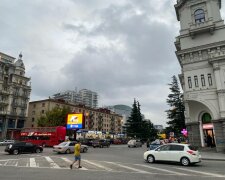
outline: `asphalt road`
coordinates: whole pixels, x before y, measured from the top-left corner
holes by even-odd
[[[73,159],[73,154],[57,154],[53,152],[51,148],[45,148],[43,153],[37,154],[31,154],[9,155],[4,152],[4,147],[0,147],[0,180],[64,180],[69,179],[102,180],[100,179],[119,180],[148,179],[160,180],[164,179],[171,180],[177,179],[182,180],[190,180],[209,179],[225,179],[225,173],[224,169],[225,165],[225,161],[203,161],[195,166],[184,167],[178,164],[159,163],[149,164],[143,161],[143,152],[147,149],[143,146],[142,148],[129,148],[125,145],[113,145],[109,148],[90,148],[87,153],[82,153],[82,169],[77,169],[75,165],[72,170],[69,169],[69,165]]]

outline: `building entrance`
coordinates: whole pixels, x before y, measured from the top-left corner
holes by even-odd
[[[211,117],[209,113],[204,113],[202,117],[202,127],[203,125],[202,129],[203,127],[204,139],[205,145],[208,147],[215,147],[215,141],[213,127],[213,123],[211,121]]]

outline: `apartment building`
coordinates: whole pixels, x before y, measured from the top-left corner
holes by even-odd
[[[30,78],[25,76],[25,67],[22,58],[22,54],[19,55],[18,59],[8,55],[0,52],[0,138],[6,138],[10,139],[18,137],[21,128],[23,128],[26,120],[27,119],[28,105],[31,91]]]
[[[75,91],[69,90],[57,93],[52,96],[54,100],[55,99],[64,100],[69,103],[76,104],[78,105],[79,104],[87,106],[87,107],[96,108],[98,107],[98,95],[97,93],[90,90],[84,89],[79,90],[81,91],[73,90]]]
[[[85,105],[77,105],[68,103],[62,100],[57,100],[49,98],[50,99],[41,100],[37,101],[33,101],[29,103],[28,114],[28,119],[26,122],[25,126],[28,127],[37,127],[37,121],[41,116],[45,116],[45,115],[47,111],[51,111],[54,107],[60,107],[58,108],[69,107],[71,110],[71,112],[79,113],[83,113],[85,117],[85,131],[100,131],[103,133],[112,133],[117,134],[121,133],[122,129],[122,116],[110,111],[110,110],[102,108],[97,109],[84,106]]]

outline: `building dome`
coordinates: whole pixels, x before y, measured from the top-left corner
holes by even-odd
[[[25,67],[22,59],[22,55],[20,52],[18,60],[15,62],[15,67],[18,68],[23,68],[21,69],[25,70]]]

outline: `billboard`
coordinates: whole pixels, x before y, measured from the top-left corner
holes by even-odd
[[[66,124],[67,129],[81,129],[85,128],[84,126],[85,124],[84,119],[84,115],[81,113],[74,113],[72,114],[68,114],[67,117],[67,126]]]

